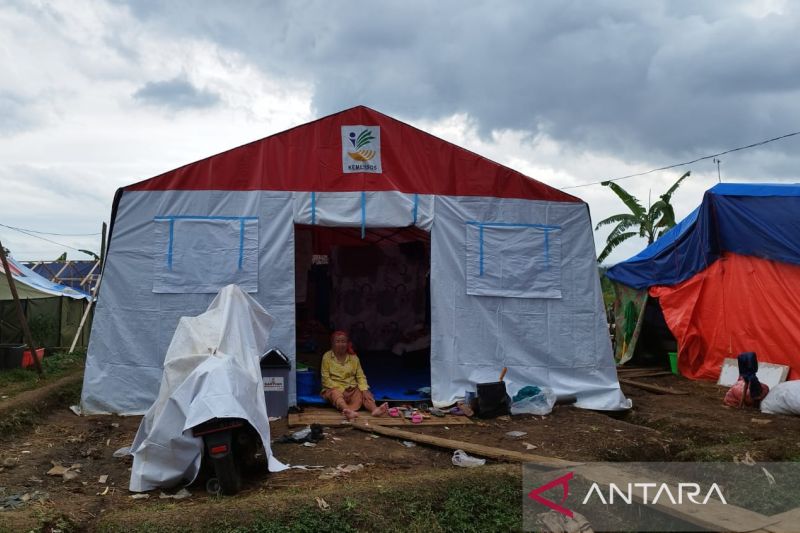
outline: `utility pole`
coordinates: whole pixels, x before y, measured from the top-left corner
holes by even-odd
[[[17,309],[18,317],[24,336],[25,341],[30,351],[37,372],[41,377],[43,374],[43,369],[36,353],[36,351],[28,325],[16,288],[9,264],[4,249],[0,241],[0,258],[8,283],[11,293]]]
[[[718,173],[718,182],[721,183],[720,164],[721,162],[722,161],[715,157],[712,161],[716,164]]]

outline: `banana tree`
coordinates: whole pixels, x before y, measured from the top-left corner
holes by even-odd
[[[633,196],[616,183],[612,181],[601,182],[603,186],[609,187],[622,201],[631,212],[613,215],[599,222],[596,226],[596,230],[607,225],[616,224],[607,238],[606,245],[598,257],[598,262],[602,262],[615,248],[628,239],[635,236],[646,238],[649,245],[675,225],[675,216],[671,198],[684,179],[690,176],[691,171],[686,171],[664,194],[660,195],[659,200],[646,208]]]

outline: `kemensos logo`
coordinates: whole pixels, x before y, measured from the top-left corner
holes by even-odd
[[[380,151],[380,126],[357,126],[342,126],[342,150],[343,172],[348,173],[360,172],[377,173],[382,173]]]

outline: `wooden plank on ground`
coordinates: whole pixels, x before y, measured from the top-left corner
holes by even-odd
[[[752,511],[716,500],[712,498],[703,506],[702,511],[698,511],[696,506],[673,504],[668,498],[660,497],[654,505],[652,502],[654,495],[651,489],[649,504],[659,511],[696,525],[715,531],[750,532],[765,528],[780,521],[775,517],[768,517]],[[662,484],[658,479],[645,479],[645,474],[632,474],[614,466],[593,464],[576,467],[574,473],[600,485],[607,486],[612,483],[620,487],[626,487],[629,483],[634,484],[653,483],[653,486]],[[641,486],[633,485],[632,497],[636,502],[643,502],[644,494]],[[668,482],[671,494],[678,494],[679,488]]]
[[[301,413],[293,413],[288,415],[288,423],[289,427],[300,426],[305,426],[315,423],[330,427],[339,427],[351,425],[339,412],[332,408],[318,407],[308,407]],[[360,411],[357,421],[361,423],[376,424],[387,426],[418,426],[464,425],[473,424],[472,420],[464,416],[447,415],[443,417],[434,417],[426,418],[419,424],[414,424],[400,417],[394,418],[386,416],[382,417],[373,417],[364,411]]]
[[[352,424],[354,428],[362,431],[375,433],[381,435],[415,442],[432,446],[454,450],[460,449],[470,454],[503,461],[529,463],[555,468],[562,468],[576,466],[580,464],[572,461],[503,449],[471,443],[470,442],[453,440],[380,425],[366,425],[360,422]]]
[[[669,388],[662,387],[625,378],[619,378],[619,382],[625,384],[632,386],[651,392],[659,394],[684,395],[689,393],[685,391],[680,391]]]
[[[652,483],[654,487],[659,480],[644,479],[642,475],[634,475],[611,465],[587,465],[556,458],[514,451],[449,439],[378,425],[366,425],[362,423],[353,423],[353,427],[358,430],[453,450],[460,449],[470,454],[505,461],[529,463],[558,469],[572,468],[575,474],[604,486],[614,483],[618,486],[625,486],[629,483],[635,484]],[[750,532],[758,530],[781,531],[777,527],[795,523],[800,516],[797,509],[783,514],[770,517],[743,508],[713,500],[708,501],[701,512],[672,503],[668,498],[660,498],[656,504],[649,503],[660,511],[690,523],[716,531]],[[632,494],[635,500],[642,502],[644,497],[639,487]],[[672,485],[670,489],[673,494],[678,494],[678,488]],[[651,492],[650,503],[653,497]]]
[[[765,528],[767,529],[765,530],[776,533],[782,533],[790,531],[796,531],[800,522],[800,508],[796,508],[770,517],[778,522]]]
[[[636,379],[646,377],[655,377],[668,376],[675,375],[670,371],[643,371],[639,372],[627,372],[619,374],[619,376],[628,379],[632,378]]]

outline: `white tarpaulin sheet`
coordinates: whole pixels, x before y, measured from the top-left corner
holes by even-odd
[[[198,474],[203,451],[203,439],[193,437],[191,428],[213,418],[239,418],[247,420],[257,431],[262,439],[270,471],[283,470],[284,466],[272,456],[268,417],[262,389],[259,359],[268,341],[273,319],[257,302],[234,284],[222,288],[205,313],[198,316],[181,318],[166,355],[158,398],[144,416],[131,449],[134,458],[129,489],[138,492],[192,482]]]

